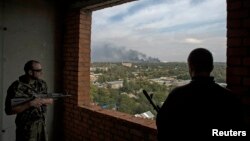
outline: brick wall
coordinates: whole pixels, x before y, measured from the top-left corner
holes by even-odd
[[[147,141],[156,140],[156,129],[154,121],[148,120],[138,119],[127,114],[113,111],[104,110],[99,107],[89,105],[90,100],[89,97],[89,76],[90,60],[91,12],[86,12],[79,10],[73,10],[67,13],[66,19],[64,45],[64,89],[68,91],[72,96],[71,98],[65,100],[64,105],[64,139],[67,141],[84,141],[88,140],[99,141],[97,140],[118,141],[134,140],[138,141],[143,140]],[[250,24],[250,2],[247,0],[227,0],[227,50],[227,81],[228,87],[241,96],[246,106],[245,105],[246,110],[250,110],[249,90],[250,86]],[[249,123],[250,115],[245,115]]]
[[[245,105],[246,119],[250,126],[250,116],[248,111],[250,110],[250,9],[250,0],[227,0],[227,83],[229,88],[241,96]]]
[[[127,114],[114,111],[105,110],[89,104],[90,100],[89,92],[90,86],[90,57],[91,17],[92,13],[79,10],[71,10],[66,16],[65,22],[64,53],[64,89],[68,91],[72,96],[71,98],[65,100],[64,105],[64,137],[65,141],[96,141],[100,140],[107,141],[156,141],[156,129],[155,122],[151,120],[139,119]]]

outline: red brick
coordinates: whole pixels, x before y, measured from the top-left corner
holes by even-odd
[[[250,88],[250,77],[246,78],[243,78],[243,85],[245,86],[249,86]],[[249,75],[250,75],[250,74],[249,73]]]
[[[234,75],[241,76],[245,76],[249,75],[249,70],[245,67],[228,67],[227,70],[228,75]]]
[[[227,65],[230,66],[237,66],[243,64],[240,62],[242,62],[240,57],[228,57],[227,60]]]
[[[234,19],[240,19],[247,18],[249,14],[248,10],[246,9],[247,10],[242,9],[241,10],[237,10],[231,11],[229,10],[227,13],[227,20]]]
[[[89,19],[84,18],[80,18],[80,26],[84,26],[82,28],[86,29],[90,29],[91,25],[91,21],[87,20]]]
[[[123,131],[124,132],[128,132],[129,130],[129,128],[123,125],[122,125],[115,127],[119,130]]]
[[[249,47],[250,45],[250,37],[246,38],[244,38],[243,42],[243,46],[245,46]]]
[[[89,36],[91,35],[85,34],[80,34],[79,39],[81,40],[85,40],[89,41],[91,37]]]
[[[247,48],[242,48],[244,47],[239,48],[241,47],[237,48],[229,47],[227,49],[227,55],[228,57],[239,56],[246,56],[247,54]]]
[[[126,140],[119,136],[115,136],[113,137],[115,141],[126,141]]]
[[[242,44],[242,39],[240,38],[229,38],[227,41],[227,45],[230,46],[241,46]]]
[[[244,29],[245,28],[250,28],[250,19],[245,19],[243,22]]]
[[[242,6],[242,2],[240,1],[235,1],[233,2],[228,2],[227,5],[227,9],[230,10],[240,9]]]
[[[144,141],[144,139],[142,137],[134,136],[132,137],[132,141]]]
[[[243,7],[248,8],[250,8],[250,1],[249,0],[245,0],[244,2],[243,0]]]
[[[247,31],[244,29],[228,29],[227,36],[230,37],[239,37],[248,36],[249,35],[248,31]]]
[[[238,28],[242,26],[242,24],[241,20],[228,20],[227,24],[227,28]]]
[[[243,65],[248,66],[250,66],[250,57],[246,57],[245,59],[244,57],[243,64]]]
[[[227,76],[226,80],[227,78],[226,82],[227,80],[227,84],[234,85],[240,85],[241,83],[241,77],[239,76]]]
[[[236,94],[241,96],[244,95],[247,89],[247,88],[243,86],[231,85],[233,86],[228,85],[228,88],[231,90]]]
[[[143,135],[144,134],[140,131],[135,129],[131,129],[130,132],[131,133],[134,135],[139,136],[137,137],[142,137]]]

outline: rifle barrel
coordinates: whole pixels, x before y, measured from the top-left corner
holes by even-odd
[[[11,99],[11,105],[14,106],[27,102],[36,98],[51,98],[55,99],[69,97],[72,95],[57,93],[49,93],[47,94],[34,94],[34,95],[33,97],[25,98],[15,98]]]
[[[158,113],[160,109],[159,107],[155,105],[155,104],[152,100],[152,99],[149,95],[146,90],[143,90],[143,93],[147,99],[153,107],[157,112]]]

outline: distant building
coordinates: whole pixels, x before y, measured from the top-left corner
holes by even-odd
[[[123,81],[110,81],[112,82],[107,82],[107,84],[110,88],[114,89],[118,89],[122,87],[123,87]]]
[[[172,77],[162,77],[158,78],[150,79],[149,80],[157,83],[163,85],[169,86],[173,84],[176,80],[176,78]]]
[[[104,75],[102,73],[98,73],[98,74],[91,73],[90,76],[90,80],[91,82],[95,82],[98,78],[99,76]]]
[[[128,97],[136,99],[140,98],[139,97],[133,94],[128,94]]]
[[[187,84],[191,81],[189,80],[179,80],[174,83],[176,86],[182,86]]]
[[[173,81],[177,78],[171,77],[160,77],[161,80],[168,81]]]
[[[171,85],[177,86],[181,86],[189,83],[191,81],[189,80],[179,80],[174,77],[159,77],[161,78],[148,79],[152,82],[155,82],[156,83],[167,86],[173,86]]]
[[[108,67],[90,67],[90,71],[92,72],[97,70],[108,71]]]
[[[128,67],[132,67],[132,63],[122,63],[122,65]]]
[[[148,112],[145,112],[141,114],[136,114],[133,116],[147,119],[154,119],[155,117],[152,113],[151,111],[146,111]]]
[[[132,72],[132,73],[135,77],[139,75],[139,73],[137,72]]]
[[[127,94],[129,93],[123,92],[122,91],[121,95],[126,95],[130,98],[138,99],[139,97],[131,93]]]
[[[106,85],[104,84],[102,84],[98,82],[94,82],[93,85],[97,86],[99,88],[106,88]]]
[[[153,78],[155,79],[150,79],[150,81],[152,81],[162,85],[165,84],[165,81],[158,78]]]

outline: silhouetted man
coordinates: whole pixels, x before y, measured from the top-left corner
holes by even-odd
[[[158,134],[158,141],[165,141],[170,138],[201,137],[210,137],[219,135],[234,136],[236,132],[233,131],[238,131],[245,130],[241,127],[243,124],[243,116],[239,99],[229,90],[220,86],[214,82],[214,78],[209,75],[213,69],[213,59],[212,55],[208,50],[201,48],[197,48],[191,52],[188,58],[188,62],[189,72],[192,79],[190,83],[186,85],[176,88],[171,92],[158,113],[156,122],[157,126]],[[246,131],[244,132],[237,132],[237,136],[246,136]]]

